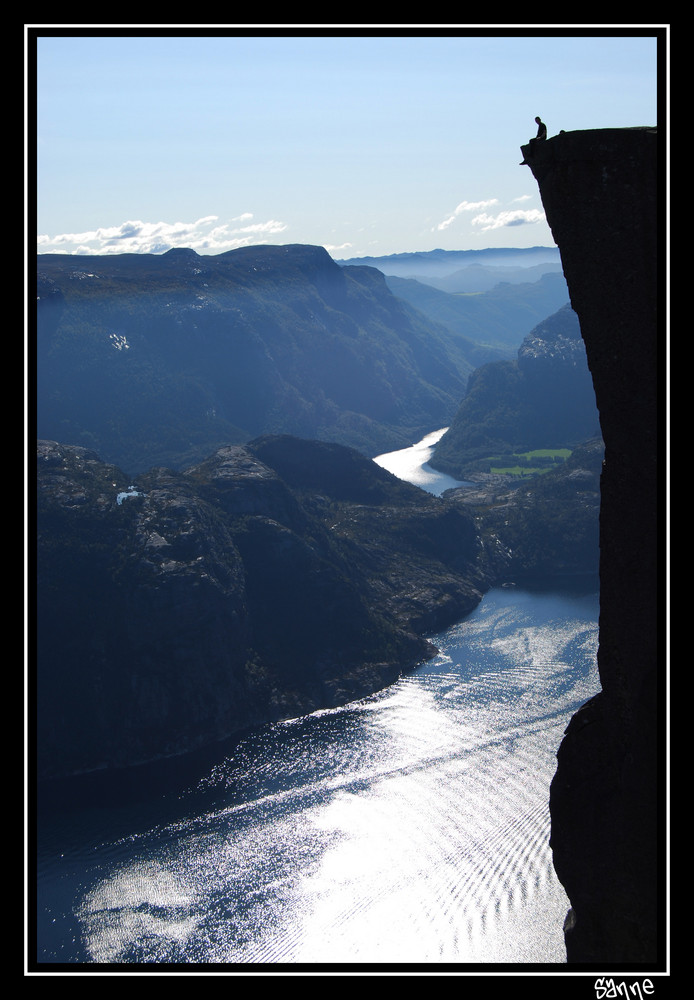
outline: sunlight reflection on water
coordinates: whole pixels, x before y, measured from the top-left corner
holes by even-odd
[[[419,442],[411,447],[377,456],[374,460],[377,464],[399,478],[415,485],[435,495],[440,496],[447,489],[462,485],[464,483],[437,471],[428,465],[428,461],[432,454],[435,445],[449,428],[445,427],[426,436]]]
[[[555,754],[571,714],[599,689],[596,664],[598,603],[597,583],[565,592],[493,589],[470,616],[432,639],[441,653],[383,692],[348,706],[256,729],[234,743],[233,749],[201,769],[183,760],[175,764],[177,797],[108,807],[84,805],[43,828],[39,857],[39,961],[85,963],[333,964],[522,963],[556,964],[565,962],[562,923],[569,904],[554,872],[549,845],[548,788],[556,766]],[[432,434],[420,443],[417,462],[434,443]]]
[[[466,621],[435,638],[443,648],[440,655],[381,694],[341,709],[265,728],[240,743],[239,753],[197,780],[215,804],[111,847],[107,860],[95,858],[77,909],[82,945],[90,962],[323,963],[563,963],[562,923],[568,904],[551,864],[547,794],[560,738],[573,709],[596,691],[596,595],[565,602],[555,597],[540,599],[522,592],[494,591]],[[272,762],[293,761],[278,778]],[[253,777],[244,787],[241,772]]]

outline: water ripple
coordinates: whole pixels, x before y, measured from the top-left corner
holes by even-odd
[[[562,733],[575,706],[597,691],[595,600],[579,615],[571,605],[537,620],[537,606],[524,595],[493,592],[478,613],[436,639],[442,654],[384,692],[340,710],[263,728],[238,744],[233,755],[217,762],[181,795],[179,811],[157,823],[134,824],[123,836],[79,838],[79,824],[68,821],[65,829],[75,846],[60,859],[51,854],[52,836],[41,866],[40,897],[46,926],[62,910],[63,930],[43,930],[43,960],[104,963],[424,963],[563,962],[562,922],[568,903],[553,871],[549,841],[548,790]]]

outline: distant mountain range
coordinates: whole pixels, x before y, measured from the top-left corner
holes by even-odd
[[[423,281],[410,278],[386,277],[387,285],[396,296],[412,305],[433,322],[444,325],[455,337],[477,344],[477,352],[468,352],[468,357],[477,361],[476,367],[501,357],[513,357],[523,339],[535,324],[555,312],[569,301],[569,294],[563,273],[543,273],[540,278],[521,283],[501,282],[487,292],[460,294],[451,294]]]
[[[291,245],[242,248],[214,257],[179,248],[162,255],[87,256],[40,255],[37,260],[37,436],[89,448],[131,474],[159,465],[182,469],[226,444],[243,443],[260,434],[279,433],[346,444],[370,456],[407,446],[431,430],[448,425],[462,400],[468,377],[480,364],[515,351],[526,332],[556,308],[556,275],[544,275],[540,282],[510,286],[473,296],[436,295],[452,306],[439,314],[417,295],[432,289],[415,282],[394,294],[382,272],[370,266],[339,266],[322,247]]]
[[[505,271],[506,275],[497,280],[524,280],[517,276],[512,278],[508,275],[520,269],[561,267],[560,253],[557,247],[517,248],[490,248],[478,250],[448,251],[440,249],[424,252],[401,253],[382,256],[371,256],[338,260],[340,265],[354,265],[375,267],[387,275],[414,278],[424,281],[446,278],[457,272],[475,268],[479,276],[487,270],[498,269],[498,275]],[[445,290],[464,290],[449,288]]]

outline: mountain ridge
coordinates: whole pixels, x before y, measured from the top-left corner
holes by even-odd
[[[338,259],[337,264],[345,265],[373,266],[387,274],[406,276],[410,276],[418,266],[425,272],[437,277],[445,277],[460,268],[476,264],[504,266],[529,266],[542,262],[560,263],[560,255],[557,247],[536,246],[531,248],[487,248],[476,250],[449,250],[437,249],[430,251],[412,251],[379,256],[366,256],[354,258]]]
[[[263,433],[285,433],[350,445],[370,456],[404,447],[450,421],[462,397],[467,378],[481,357],[479,347],[392,293],[383,274],[373,267],[337,265],[322,247],[291,245],[242,248],[211,257],[184,248],[160,255],[131,254],[107,256],[39,255],[37,263],[37,436],[89,448],[132,473],[160,464],[181,469],[226,443],[241,443]]]
[[[37,320],[38,403],[37,434],[91,448],[132,472],[160,464],[182,467],[226,442],[239,443],[261,433],[282,432],[343,442],[373,454],[403,446],[445,421],[457,402],[470,363],[445,341],[446,333],[390,294],[379,271],[338,267],[323,248],[297,246],[261,247],[206,258],[184,249],[156,255],[86,258],[48,256],[39,258]]]

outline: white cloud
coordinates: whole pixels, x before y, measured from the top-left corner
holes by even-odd
[[[469,220],[471,225],[481,227],[482,231],[494,229],[532,224],[545,221],[545,216],[542,211],[535,209],[524,209],[504,210],[492,215],[485,211],[480,211],[499,204],[499,199],[493,198],[485,201],[472,202],[464,201],[458,205],[451,216],[444,220],[435,227],[438,231],[445,230],[464,213],[475,212],[479,213]],[[513,199],[514,203],[525,201],[531,199],[532,195],[523,195]]]
[[[506,227],[511,227],[542,222],[546,220],[543,212],[536,209],[520,210],[503,211],[494,216],[482,213],[472,219],[470,224],[478,226],[484,231]]]
[[[282,232],[287,228],[286,224],[273,220],[263,223],[256,223],[237,230],[232,230],[232,232],[239,233],[268,233],[272,234]]]
[[[463,201],[456,207],[452,215],[437,225],[436,229],[440,231],[448,228],[455,220],[458,216],[464,212],[474,211],[492,206],[499,203],[496,198],[483,201],[473,202]]]
[[[252,223],[253,213],[246,212],[225,223],[218,224],[218,216],[212,215],[199,218],[193,222],[151,223],[138,220],[129,220],[116,226],[102,227],[92,231],[60,234],[52,237],[44,234],[37,236],[37,245],[41,252],[85,254],[138,253],[162,253],[175,247],[191,248],[198,251],[219,252],[262,241],[263,237],[279,234],[287,228],[286,224],[276,220]]]
[[[347,250],[351,250],[354,245],[350,242],[345,242],[339,245],[323,244],[324,248],[329,252],[327,253],[333,254],[339,251],[343,252]]]

